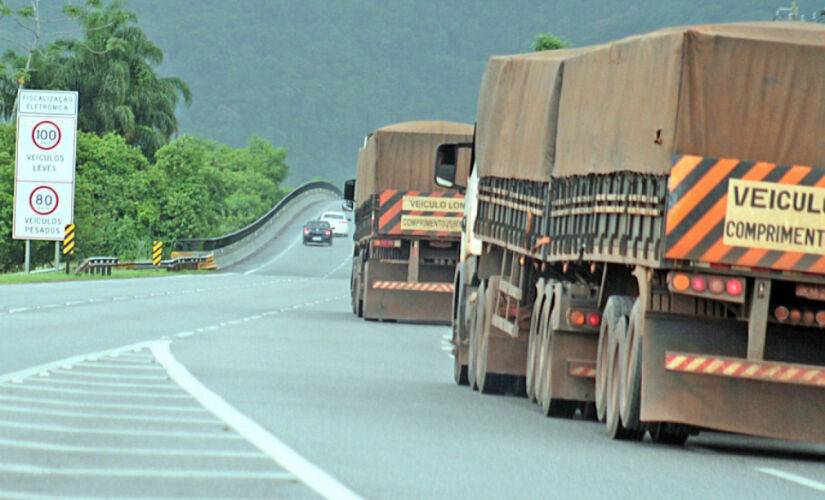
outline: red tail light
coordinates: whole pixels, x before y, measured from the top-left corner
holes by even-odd
[[[791,323],[799,323],[801,320],[802,315],[800,311],[796,309],[794,309],[790,311],[789,319],[790,318]]]
[[[310,234],[309,233],[309,229],[305,227],[303,230],[303,233],[306,235]]]
[[[589,313],[587,316],[587,322],[590,326],[594,327],[598,327],[600,324],[601,318],[599,314],[597,313]]]
[[[326,230],[326,235],[330,235],[331,234],[331,230],[329,229]]]
[[[725,283],[723,279],[718,277],[711,277],[708,282],[708,290],[715,295],[718,295],[724,292],[726,287]]]
[[[732,296],[738,296],[743,292],[744,286],[741,280],[735,278],[727,281],[726,285],[726,289],[728,293]]]
[[[691,281],[691,287],[694,291],[699,292],[704,292],[707,288],[707,282],[704,277],[700,276],[694,276]]]
[[[781,322],[786,321],[789,317],[790,312],[789,311],[787,307],[783,306],[778,306],[775,310],[774,314],[775,314],[776,319]]]
[[[815,319],[817,324],[821,327],[825,326],[825,311],[821,310],[816,313]]]
[[[815,315],[813,311],[804,311],[802,315],[802,320],[804,324],[808,326],[812,326],[814,323],[815,319]]]

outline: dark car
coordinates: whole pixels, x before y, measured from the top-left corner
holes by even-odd
[[[305,223],[303,227],[303,244],[307,245],[311,243],[333,245],[333,235],[331,226],[328,222],[319,220],[312,220]]]

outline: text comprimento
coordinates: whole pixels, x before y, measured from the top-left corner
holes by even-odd
[[[723,241],[726,245],[818,254],[825,254],[825,189],[812,187],[735,179],[730,179],[728,186],[726,214],[724,225]]]
[[[444,217],[422,216],[402,215],[401,220],[401,231],[417,231],[461,233],[461,217]]]

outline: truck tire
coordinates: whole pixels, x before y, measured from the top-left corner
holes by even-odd
[[[495,312],[495,302],[499,293],[500,276],[493,276],[488,279],[487,286],[483,299],[479,296],[479,305],[483,304],[482,313],[482,321],[477,330],[478,337],[477,346],[476,381],[479,391],[485,394],[501,394],[504,387],[502,376],[488,371],[488,358],[490,354],[490,336],[492,332],[492,318]]]
[[[609,346],[609,340],[612,335],[611,330],[616,323],[618,318],[629,316],[635,299],[627,296],[610,296],[607,302],[602,317],[597,350],[597,371],[595,385],[595,399],[596,411],[598,420],[604,422],[606,417],[606,404],[608,396],[608,383],[607,376],[609,371],[607,351]]]
[[[527,398],[532,402],[536,401],[535,383],[536,379],[537,354],[539,342],[538,334],[539,330],[540,320],[545,301],[544,290],[545,289],[544,278],[539,278],[536,284],[537,293],[532,309],[530,328],[528,332],[528,346],[527,363],[525,372],[526,376],[526,390]]]
[[[477,369],[478,355],[477,351],[480,326],[483,324],[483,309],[484,299],[487,281],[483,280],[479,285],[476,291],[475,300],[471,301],[472,308],[468,313],[471,319],[468,331],[468,381],[469,385],[472,390],[477,390],[478,388],[476,377],[477,373]]]
[[[649,428],[651,437],[654,443],[678,446],[683,445],[686,441],[690,432],[691,427],[687,425],[662,422],[651,424]]]
[[[626,428],[621,421],[620,407],[623,390],[623,383],[621,369],[620,346],[627,334],[627,320],[623,316],[618,318],[613,327],[613,335],[610,336],[607,354],[609,360],[607,377],[608,391],[606,405],[606,413],[605,417],[608,434],[612,439],[635,441],[641,440],[645,432]]]
[[[453,374],[456,385],[469,385],[468,370],[468,365],[461,362],[463,352],[466,347],[464,341],[467,335],[466,306],[465,296],[467,289],[465,285],[459,269],[457,267],[455,283],[455,292],[454,296],[455,300],[452,322],[453,335],[452,340],[454,347],[453,351],[454,361],[454,369]]]
[[[539,403],[545,416],[559,418],[572,418],[575,414],[578,405],[577,401],[554,398],[552,391],[552,373],[553,367],[551,363],[552,354],[551,350],[553,330],[552,326],[553,310],[557,305],[553,298],[555,284],[551,282],[546,288],[544,312],[541,317],[542,321],[540,330],[541,334],[541,349],[539,353],[541,357],[538,374],[539,379],[538,390],[538,397]]]
[[[637,297],[632,308],[628,321],[627,334],[620,348],[620,361],[622,365],[623,390],[620,406],[620,414],[625,427],[635,430],[645,430],[640,420],[640,414],[642,359],[641,351],[642,347],[641,331],[643,318],[642,304]]]

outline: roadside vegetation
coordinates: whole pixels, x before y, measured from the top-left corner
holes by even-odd
[[[0,274],[0,285],[9,284],[20,284],[64,281],[114,279],[135,278],[160,277],[184,274],[208,273],[210,271],[178,271],[173,274],[163,270],[142,270],[114,269],[110,276],[90,274],[83,274],[75,275],[73,271],[67,275],[64,270],[51,272],[25,273],[16,273]]]
[[[0,58],[0,102],[6,123],[0,125],[0,272],[20,270],[24,259],[24,242],[11,239],[13,206],[16,133],[14,122],[16,93],[19,87],[56,90],[78,90],[80,98],[78,125],[75,209],[76,239],[75,259],[97,255],[116,256],[129,260],[148,260],[153,240],[165,241],[166,256],[175,239],[216,236],[237,230],[261,216],[290,190],[280,185],[288,173],[286,150],[254,135],[242,149],[191,136],[178,136],[177,105],[193,100],[188,84],[179,78],[158,76],[154,69],[163,61],[163,50],[149,40],[137,24],[137,18],[118,1],[87,0],[82,6],[66,1],[61,14],[75,29],[56,33],[51,40],[45,30],[52,25],[40,8],[40,0],[34,0],[17,9],[0,0],[0,28],[10,24],[24,27],[13,48]],[[32,242],[33,267],[53,261],[54,242]]]

